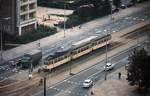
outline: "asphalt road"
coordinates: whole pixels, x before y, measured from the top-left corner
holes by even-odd
[[[119,53],[108,59],[111,63],[115,64],[114,69],[109,71],[105,71],[104,72],[105,61],[100,62],[89,68],[90,69],[85,70],[82,72],[78,74],[71,77],[72,78],[67,79],[56,85],[48,88],[47,91],[47,96],[88,96],[88,92],[90,88],[86,89],[88,88],[83,88],[82,85],[83,81],[88,78],[94,81],[95,82],[99,81],[97,80],[102,80],[104,81],[105,76],[105,72],[108,74],[123,66],[128,63],[128,56],[132,49],[136,47],[132,47],[128,49]],[[34,96],[43,96],[43,91],[40,92],[35,94]],[[148,42],[147,42],[143,44],[148,44]],[[143,46],[142,44],[140,47]],[[147,48],[146,46],[145,48]]]
[[[51,54],[52,54],[57,51],[63,47],[66,48],[66,47],[70,48],[72,44],[73,43],[81,40],[88,37],[89,36],[94,35],[98,35],[96,36],[100,35],[100,36],[105,34],[119,31],[128,27],[144,21],[150,18],[150,8],[149,8],[147,9],[146,9],[136,13],[129,16],[123,17],[121,19],[114,21],[113,20],[109,23],[103,26],[100,26],[92,30],[89,30],[89,31],[79,35],[80,36],[67,37],[65,38],[61,41],[54,43],[49,46],[47,46],[43,48],[42,49],[43,56],[44,58]],[[0,81],[7,78],[8,77],[16,73],[15,69],[11,67],[11,65],[6,62],[5,66],[1,66],[6,68],[3,71],[3,68],[0,68]]]

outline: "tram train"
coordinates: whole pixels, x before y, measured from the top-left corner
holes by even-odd
[[[90,52],[102,47],[105,46],[105,45],[110,43],[111,39],[111,34],[108,34],[102,37],[96,36],[91,36],[87,38],[77,42],[71,45],[71,47],[67,49],[63,48],[60,50],[59,50],[52,55],[48,56],[44,61],[43,69],[45,70],[49,70],[49,71],[54,68],[66,63],[70,61],[78,58],[86,54],[90,53]]]

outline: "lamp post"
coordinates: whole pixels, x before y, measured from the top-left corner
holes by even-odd
[[[108,48],[107,44],[108,44],[106,39],[106,45],[105,49],[106,47],[105,52],[106,52],[105,57],[105,80],[107,80],[107,76],[106,65],[108,62],[108,55],[107,51],[108,53]],[[111,9],[111,18],[110,16],[111,20],[115,20],[114,19],[112,15],[112,4],[113,0],[109,0],[111,6],[110,11]],[[108,33],[108,30],[104,30],[104,31],[108,37],[109,34]],[[110,33],[111,35],[111,31],[112,31],[110,28]]]
[[[64,39],[66,36],[66,32],[65,34],[66,28],[66,21],[65,16],[66,12],[65,14],[66,6],[66,4],[64,4]]]
[[[105,49],[105,53],[106,53],[105,55],[105,80],[107,80],[107,71],[106,70],[107,61],[108,61],[107,59],[108,59],[108,56],[107,56],[108,54],[107,54],[108,49],[107,49],[107,40],[106,40],[106,46],[105,47],[106,49]],[[107,30],[104,30],[105,33],[106,33],[106,35],[108,35],[108,33]],[[107,32],[107,33],[106,32]]]
[[[113,20],[114,19],[112,14],[112,10],[113,0],[109,0],[110,4],[111,16],[111,20]]]
[[[3,43],[2,39],[3,41],[3,37],[2,34],[3,36],[2,31],[2,27],[3,29],[2,23],[0,26],[1,32],[1,55],[0,53],[1,59],[0,60],[2,64],[3,58],[3,51],[2,53],[3,49],[3,44],[2,43]]]
[[[71,65],[70,63],[69,70],[69,75],[74,75],[74,73],[72,73],[72,70]],[[70,54],[72,51],[72,45],[71,47]]]

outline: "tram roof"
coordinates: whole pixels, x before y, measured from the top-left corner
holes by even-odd
[[[91,36],[89,37],[84,39],[73,44],[72,45],[73,47],[77,47],[76,48],[86,44],[90,42],[92,39],[97,38],[97,36]]]
[[[96,40],[104,38],[111,35],[112,34],[107,34],[106,36],[106,34],[102,36],[98,36],[95,38],[91,40]]]
[[[70,50],[70,48],[66,47],[62,47],[55,52],[47,57],[46,59],[51,60],[49,59],[54,59],[55,58],[63,55],[69,52]]]

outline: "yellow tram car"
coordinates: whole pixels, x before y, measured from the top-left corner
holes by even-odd
[[[111,34],[109,34],[102,37],[96,36],[91,36],[87,38],[77,42],[71,45],[71,47],[67,49],[63,48],[54,53],[54,54],[49,56],[44,60],[44,64],[43,69],[46,70],[50,70],[61,65],[66,63],[72,60],[80,57],[86,54],[90,53],[90,52],[100,48],[106,45],[106,44],[110,44],[111,40]]]

